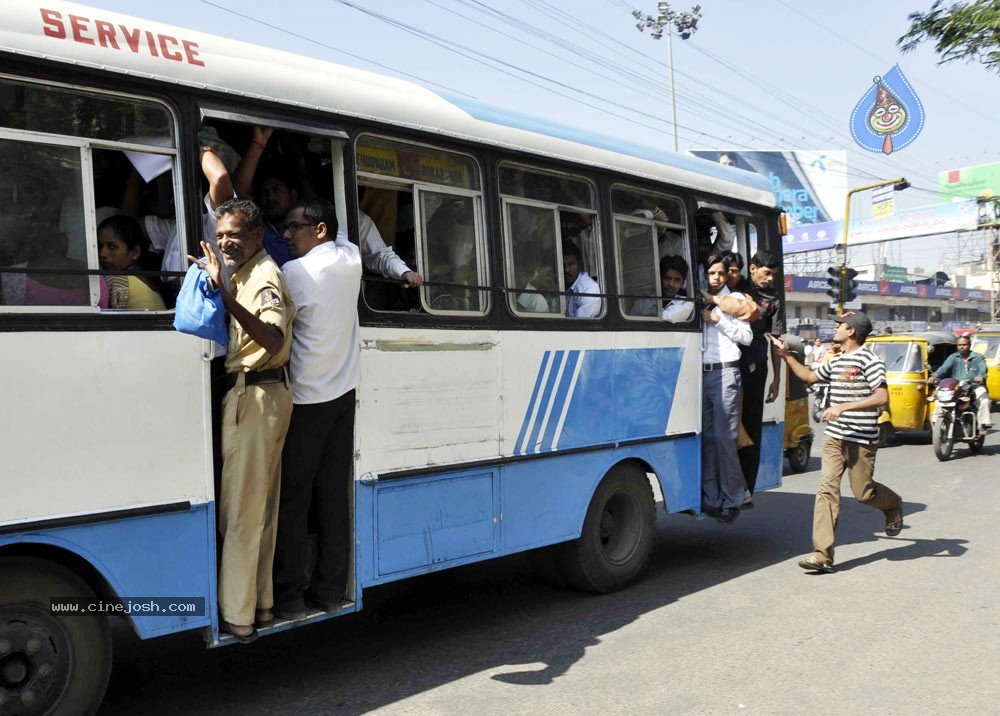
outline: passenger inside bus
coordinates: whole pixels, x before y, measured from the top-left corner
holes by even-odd
[[[119,271],[154,270],[160,268],[150,263],[160,263],[148,251],[149,243],[135,219],[124,215],[110,216],[100,223],[97,230],[100,265],[102,269]],[[110,275],[105,278],[109,288],[109,309],[164,310],[165,306],[160,290],[159,279],[130,275]]]
[[[562,247],[565,285],[568,296],[566,304],[566,316],[573,318],[591,318],[598,317],[602,311],[603,300],[599,297],[600,291],[598,283],[585,271],[581,270],[582,264],[582,255],[579,248],[570,241],[564,241]]]
[[[321,177],[329,174],[329,144],[317,137],[309,137],[271,128],[255,126],[251,129],[251,137],[234,177],[235,190],[239,196],[256,195],[265,216],[265,248],[280,267],[290,258],[283,238],[284,218],[295,203],[312,195],[332,200],[332,185],[327,192]],[[367,193],[361,188],[359,215],[359,242],[364,268],[372,275],[401,281],[408,287],[419,287],[423,282],[422,275],[411,269],[383,239],[375,221],[364,211]],[[399,293],[397,289],[395,297],[372,301],[380,308],[388,308],[396,304]],[[372,299],[366,285],[366,299]],[[394,215],[388,225],[395,227]],[[394,203],[391,211],[397,211]]]
[[[694,300],[684,300],[686,296],[685,285],[689,271],[688,264],[682,256],[664,256],[659,262],[661,293],[661,299],[638,299],[633,306],[632,315],[653,316],[659,314],[663,320],[671,323],[688,322],[694,317],[695,305]]]
[[[91,304],[89,276],[81,273],[52,274],[46,273],[29,273],[0,273],[0,294],[4,305],[47,306],[86,306]],[[15,231],[32,240],[22,245],[24,250],[10,266],[16,268],[58,270],[65,270],[69,272],[85,272],[88,268],[86,262],[68,256],[69,240],[66,234],[54,228],[57,222],[54,216],[40,218],[30,217],[18,223]],[[98,302],[99,307],[107,307],[107,286],[103,279],[99,279],[100,294]]]

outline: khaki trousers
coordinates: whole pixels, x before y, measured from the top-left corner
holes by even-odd
[[[234,625],[253,625],[255,609],[267,609],[273,606],[272,574],[280,489],[280,459],[292,409],[291,390],[285,382],[246,386],[242,375],[235,386],[227,392],[223,400],[222,444],[223,462],[219,509],[219,529],[222,548],[218,585],[218,601],[223,620]]]
[[[847,469],[853,494],[858,501],[881,511],[896,509],[902,506],[901,498],[889,488],[873,480],[876,446],[843,440],[827,436],[823,442],[821,480],[815,501],[813,533],[814,557],[817,562],[833,564],[834,559],[835,531],[840,511],[840,499],[842,475]]]

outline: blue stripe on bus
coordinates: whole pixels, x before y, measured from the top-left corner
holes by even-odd
[[[541,443],[542,451],[555,449],[554,443],[557,438],[556,430],[563,412],[567,399],[571,399],[570,388],[577,365],[580,359],[581,350],[573,350],[568,353],[563,372],[554,400],[551,416]]]
[[[574,448],[623,440],[662,436],[666,434],[683,356],[683,348],[618,349],[557,352],[550,363],[548,353],[542,356],[536,378],[536,390],[547,368],[549,372],[541,398],[529,401],[519,434],[526,434],[534,413],[534,419],[528,440],[519,439],[514,454]],[[578,360],[580,364],[578,378],[573,391],[569,390]],[[556,378],[560,364],[565,366],[557,387]],[[551,413],[543,434],[542,425],[547,410]],[[557,423],[564,411],[567,416],[560,430]]]
[[[545,367],[549,360],[551,355],[551,351],[546,351],[543,355],[541,367],[538,372],[533,390],[528,406],[528,418],[522,424],[514,449],[514,454],[523,454],[524,450],[524,444],[528,427],[530,416],[539,394]]]
[[[529,452],[538,452],[537,446],[542,424],[545,418],[545,414],[549,410],[557,376],[566,356],[566,351],[556,351],[551,362],[546,382],[527,444],[523,447],[522,454]]]

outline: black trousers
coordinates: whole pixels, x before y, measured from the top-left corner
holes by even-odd
[[[306,563],[310,510],[314,513],[317,532],[317,564],[309,587],[311,596],[321,601],[334,602],[342,600],[346,589],[351,539],[350,507],[349,498],[352,481],[352,461],[355,418],[355,391],[351,390],[335,400],[323,403],[294,405],[282,455],[280,498],[274,569],[274,595],[276,604],[299,606],[307,588]]]
[[[768,372],[767,360],[755,364],[755,369],[741,365],[741,373],[743,394],[741,419],[743,427],[754,444],[738,450],[738,454],[748,493],[753,494],[760,464],[762,425],[762,419]]]

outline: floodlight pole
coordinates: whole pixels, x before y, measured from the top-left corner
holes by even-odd
[[[847,279],[847,252],[850,222],[850,213],[851,201],[854,194],[888,185],[894,185],[895,189],[900,191],[910,186],[909,182],[903,177],[857,187],[848,191],[845,204],[843,239],[842,243],[843,247],[840,269],[841,288],[837,311],[837,315],[844,315],[844,289]]]
[[[682,39],[688,39],[697,29],[698,21],[701,17],[701,9],[699,5],[694,5],[689,12],[678,12],[671,10],[669,2],[657,2],[657,10],[659,14],[655,17],[651,15],[644,15],[639,9],[632,12],[633,17],[639,21],[636,27],[641,32],[650,29],[650,36],[656,40],[660,40],[665,31],[668,38],[668,66],[669,70],[674,150],[679,151],[676,103],[676,98],[672,46],[672,37],[675,29]]]

